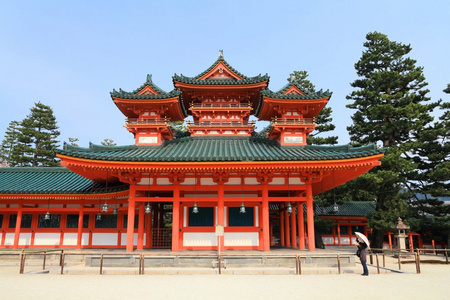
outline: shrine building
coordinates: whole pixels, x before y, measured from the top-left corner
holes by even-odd
[[[154,84],[150,74],[142,85],[132,92],[120,90],[111,92],[112,101],[126,118],[125,128],[134,136],[134,146],[102,146],[90,144],[89,149],[66,144],[56,151],[62,167],[54,168],[0,168],[0,248],[124,248],[128,251],[161,248],[168,248],[175,252],[181,250],[244,250],[248,249],[269,251],[275,240],[282,241],[281,246],[303,249],[315,250],[313,200],[315,196],[355,178],[379,165],[384,152],[373,145],[361,147],[341,146],[315,146],[306,144],[308,135],[316,128],[315,118],[332,97],[329,91],[305,92],[293,77],[278,91],[269,90],[269,75],[248,77],[240,73],[227,62],[220,50],[218,59],[205,71],[194,77],[174,74],[173,79],[174,89],[167,93]],[[255,131],[255,123],[250,120],[251,116],[270,125],[259,132]],[[185,123],[184,129],[173,122]]]

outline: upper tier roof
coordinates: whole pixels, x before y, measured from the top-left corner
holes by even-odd
[[[124,188],[123,184],[119,187],[110,186],[107,190],[105,185],[88,179],[64,167],[22,167],[20,168],[0,168],[0,194],[94,194],[112,192],[127,189],[128,187]]]
[[[174,74],[173,79],[174,83],[179,82],[190,84],[201,85],[244,85],[264,82],[265,81],[269,82],[269,77],[267,74],[262,76],[261,74],[253,77],[248,77],[244,75],[231,66],[224,58],[222,49],[220,50],[218,59],[208,68],[204,71],[196,76],[190,77]],[[224,78],[213,78],[213,73],[219,66],[225,68],[221,71],[226,75]]]
[[[137,115],[131,110],[127,108],[128,104],[120,105],[117,103],[119,99],[123,99],[127,103],[134,106],[138,105],[143,107],[148,106],[164,104],[170,105],[166,102],[174,102],[172,101],[165,101],[163,100],[177,99],[177,105],[181,112],[182,116],[175,114],[175,110],[171,110],[173,119],[187,118],[187,113],[183,104],[182,94],[180,90],[175,89],[169,92],[166,92],[153,83],[151,75],[147,75],[147,79],[145,83],[132,92],[127,92],[120,89],[117,92],[114,88],[110,95],[115,103],[125,116],[130,117],[137,117]],[[140,101],[136,104],[134,100]]]
[[[277,92],[274,92],[269,89],[262,90],[259,102],[255,114],[261,120],[269,120],[276,116],[277,112],[271,107],[274,105],[281,105],[287,107],[297,107],[302,101],[301,106],[306,108],[310,107],[315,109],[309,110],[309,108],[303,117],[315,117],[326,104],[331,96],[333,92],[320,90],[315,92],[301,93],[285,93],[294,87],[299,90],[302,88],[296,83],[289,83]]]
[[[270,77],[266,74],[267,75],[258,75],[253,77],[249,77],[242,79],[227,78],[221,79],[213,78],[215,79],[198,79],[194,77],[190,77],[174,74],[173,79],[174,83],[179,82],[194,85],[211,85],[209,86],[220,85],[226,86],[233,85],[248,85],[253,84],[262,83],[266,81],[268,82]]]
[[[161,146],[101,146],[90,144],[90,148],[83,148],[64,144],[64,148],[55,150],[58,154],[76,158],[80,158],[94,160],[113,161],[170,162],[199,162],[254,161],[305,161],[338,160],[365,157],[383,153],[384,149],[379,149],[374,145],[353,148],[348,145],[342,146],[315,146],[311,145],[291,147],[280,146],[278,142],[266,138],[256,137],[185,137],[178,139],[167,141]]]

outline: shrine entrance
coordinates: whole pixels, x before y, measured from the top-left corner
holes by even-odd
[[[159,249],[171,249],[172,245],[172,204],[165,202],[158,202],[152,204],[152,224],[151,231],[152,243],[152,248]]]

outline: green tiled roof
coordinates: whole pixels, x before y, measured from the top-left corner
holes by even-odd
[[[284,94],[282,93],[286,91],[285,90],[283,91],[284,87],[283,89],[277,92],[274,92],[268,89],[261,90],[261,94],[258,106],[256,111],[254,115],[258,117],[261,110],[264,98],[265,97],[276,99],[289,100],[313,100],[320,99],[328,97],[331,97],[332,93],[329,90],[325,91],[320,90],[316,92],[308,93],[302,95],[298,94]]]
[[[200,78],[212,70],[220,62],[221,62],[228,68],[233,72],[239,76],[244,79],[247,79],[247,76],[244,75],[239,72],[235,69],[229,64],[225,61],[224,56],[223,58],[223,52],[222,53],[221,51],[222,55],[219,55],[219,58],[207,69],[203,72],[192,78],[197,79],[199,79]]]
[[[276,92],[276,93],[280,93],[280,94],[284,93],[288,90],[293,86],[295,86],[300,90],[304,92],[305,92],[301,86],[296,82],[292,82],[288,81],[288,83],[286,85]]]
[[[159,94],[137,94],[124,91],[120,88],[118,92],[115,89],[110,93],[112,97],[115,97],[125,99],[142,99],[146,100],[157,99],[163,99],[177,97],[179,96],[181,99],[181,91],[175,89],[167,93],[166,92]]]
[[[344,216],[365,217],[374,212],[376,207],[376,203],[369,201],[350,201],[338,205],[338,211],[334,213],[333,205],[329,206],[324,206],[324,207],[319,204],[315,204],[315,214],[319,216]],[[279,210],[279,203],[273,203],[269,205],[269,209],[274,210]],[[303,207],[305,214],[306,212],[306,204]]]
[[[303,94],[304,95],[298,94],[284,94],[280,92],[274,92],[268,89],[265,89],[261,91],[261,96],[265,96],[267,97],[279,99],[298,100],[306,100],[321,99],[327,97],[331,97],[332,93],[333,92],[327,91],[322,91],[322,90],[315,92]]]
[[[320,216],[367,216],[375,211],[376,203],[371,201],[349,201],[338,205],[338,211],[334,213],[333,206],[329,206],[323,207],[319,205],[316,206],[316,213]]]
[[[169,92],[165,92],[165,91],[161,89],[153,83],[151,75],[147,75],[147,81],[140,87],[132,92],[127,92],[121,89],[117,92],[114,88],[110,93],[111,97],[122,98],[120,99],[143,100],[159,100],[171,98],[178,97],[179,101],[178,101],[182,112],[185,118],[188,116],[185,107],[183,103],[182,92],[179,90],[175,89]],[[160,94],[136,94],[148,85],[154,90]]]
[[[353,148],[349,146],[317,146],[311,145],[290,147],[286,146],[280,146],[278,142],[267,138],[257,137],[186,137],[167,141],[161,146],[139,146],[133,145],[116,147],[91,145],[88,149],[64,144],[64,148],[55,150],[59,154],[78,158],[98,160],[121,161],[164,162],[199,162],[244,161],[288,161],[292,160],[303,161],[312,161],[346,159],[370,156],[383,153],[384,149],[378,149],[375,145]]]
[[[144,88],[147,86],[149,86],[155,91],[160,94],[162,94],[166,93],[165,91],[160,88],[155,84],[153,83],[152,78],[152,74],[147,74],[147,77],[146,82],[145,82],[138,88],[131,93],[135,93],[135,94],[139,92]]]
[[[64,167],[27,167],[25,168],[0,168],[0,194],[91,194],[111,192],[127,189],[128,187],[121,186],[117,187],[111,186],[106,189],[104,185],[85,178],[75,173]]]
[[[208,79],[202,80],[192,77],[188,77],[181,75],[174,74],[173,81],[176,81],[189,84],[202,85],[243,85],[259,83],[270,80],[268,75],[260,75],[253,77],[242,79],[241,80],[228,78],[226,79]]]

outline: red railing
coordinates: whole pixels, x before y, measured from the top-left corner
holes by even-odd
[[[126,125],[130,124],[133,125],[169,125],[169,120],[167,119],[151,119],[133,118],[127,118],[126,121]]]
[[[197,121],[191,122],[193,121],[188,121],[187,123],[188,127],[196,126],[203,127],[243,127],[254,126],[254,122],[242,121]]]
[[[315,125],[315,118],[303,118],[299,119],[283,118],[284,119],[273,118],[272,121],[272,125]]]
[[[252,107],[250,103],[241,104],[235,103],[222,104],[202,103],[191,103],[190,109],[252,109]]]

